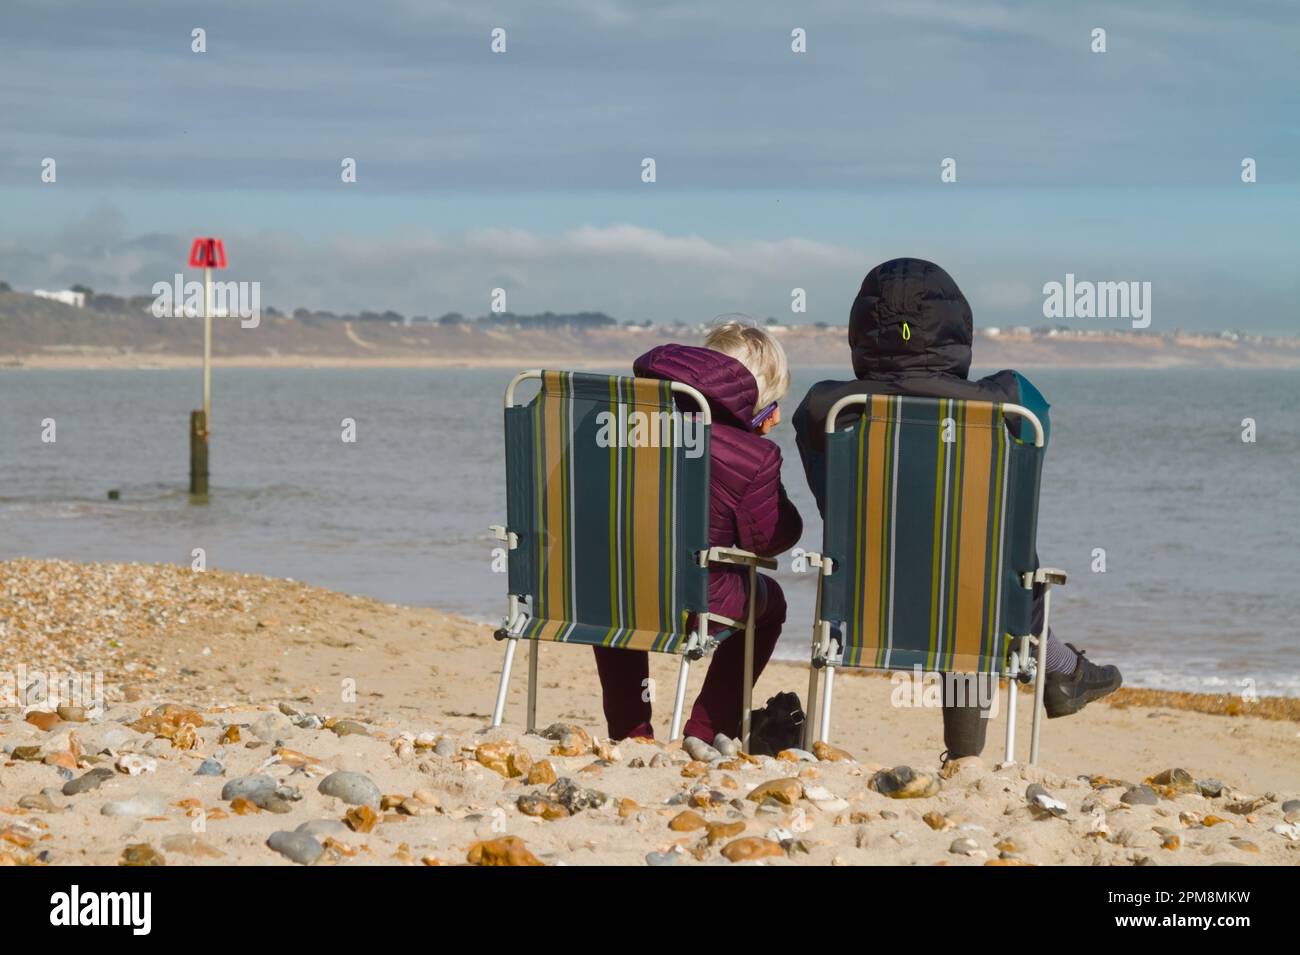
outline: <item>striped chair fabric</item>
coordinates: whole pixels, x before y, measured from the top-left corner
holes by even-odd
[[[1032,614],[1032,594],[1022,586],[1019,573],[1036,569],[1035,538],[1041,450],[1008,434],[1001,407],[990,403],[870,394],[858,421],[827,436],[827,486],[824,554],[834,560],[834,571],[824,582],[821,619],[844,624],[843,666],[954,672],[1000,672],[1004,666],[1009,636],[1028,633]]]
[[[695,614],[707,611],[707,568],[699,566],[695,554],[707,548],[709,430],[696,420],[699,442],[689,454],[679,431],[685,425],[668,382],[578,373],[543,372],[540,392],[530,403],[506,409],[507,521],[519,540],[508,559],[510,593],[529,599],[529,619],[520,636],[530,639],[666,652],[684,650]]]

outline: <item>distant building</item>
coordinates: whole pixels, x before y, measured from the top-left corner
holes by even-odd
[[[1001,329],[998,327],[988,327],[983,330],[983,335],[987,337],[998,337],[1001,333]]]
[[[85,293],[67,290],[52,291],[37,289],[32,292],[35,296],[59,302],[77,308],[85,308]]]

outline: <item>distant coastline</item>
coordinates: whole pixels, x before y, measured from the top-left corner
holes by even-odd
[[[395,313],[346,315],[299,310],[292,315],[267,308],[252,328],[226,317],[214,319],[214,364],[218,367],[283,368],[374,367],[452,368],[457,367],[518,367],[626,368],[633,358],[655,344],[668,341],[699,342],[707,329],[705,325],[622,323],[600,312],[528,315],[501,314],[469,319],[452,312],[437,319],[408,319]],[[158,317],[138,300],[91,295],[84,308],[0,288],[0,369],[110,369],[191,368],[200,366],[203,322],[198,317]],[[1121,325],[1094,324],[1084,328],[1049,327],[977,328],[976,356],[979,367],[1150,369],[1185,367],[1300,368],[1300,337],[1269,337],[1240,332],[1135,331]],[[847,367],[846,331],[841,323],[783,325],[766,318],[765,325],[782,339],[794,367]]]

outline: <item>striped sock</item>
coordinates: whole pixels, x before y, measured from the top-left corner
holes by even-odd
[[[1054,673],[1068,675],[1073,673],[1078,663],[1080,655],[1055,637],[1054,633],[1049,627],[1047,643],[1045,667],[1047,673]]]

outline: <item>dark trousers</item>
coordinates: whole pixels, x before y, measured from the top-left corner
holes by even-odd
[[[602,694],[602,702],[610,738],[653,737],[651,693],[647,653],[614,648],[594,647]],[[734,738],[740,734],[744,655],[744,632],[739,630],[727,637],[712,655],[703,685],[686,722],[684,733],[711,743],[716,734],[723,733]],[[754,647],[754,678],[756,682],[771,656],[786,618],[786,603],[781,588],[773,578],[760,574],[756,609]]]

